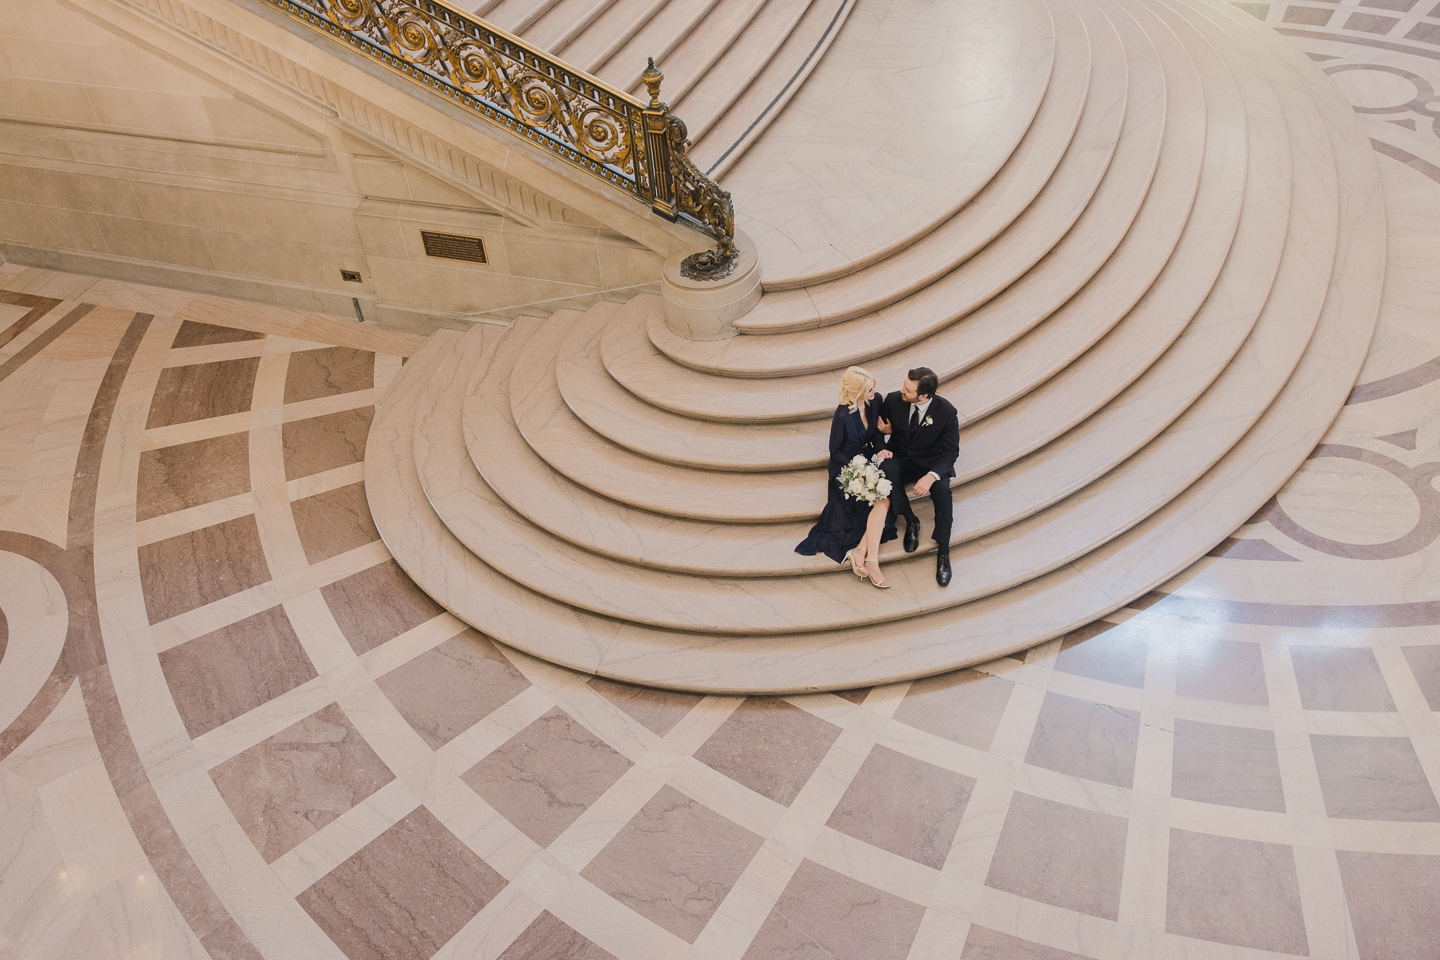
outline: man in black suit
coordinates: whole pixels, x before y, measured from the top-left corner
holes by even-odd
[[[882,461],[882,468],[896,490],[901,491],[912,483],[918,495],[929,495],[934,506],[935,522],[934,537],[938,544],[936,579],[940,586],[948,586],[951,580],[949,550],[953,513],[950,479],[954,476],[959,444],[957,411],[948,401],[935,395],[939,379],[930,368],[920,367],[909,371],[901,390],[886,396],[881,407],[880,429],[889,435],[887,447],[893,456]],[[905,518],[904,550],[915,552],[919,543],[919,524],[906,495],[902,492],[890,498],[896,513]]]

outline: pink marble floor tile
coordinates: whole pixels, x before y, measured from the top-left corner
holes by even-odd
[[[1440,645],[1403,647],[1403,652],[1407,662],[1432,711],[1440,711]]]
[[[969,777],[941,768],[882,746],[874,746],[829,818],[826,825],[885,850],[937,869],[943,867],[976,781]]]
[[[1179,696],[1261,706],[1268,705],[1268,696],[1260,647],[1256,644],[1217,638],[1186,638],[1179,643],[1176,667],[1176,692]]]
[[[695,753],[696,759],[778,803],[789,805],[799,793],[840,734],[840,728],[776,698],[749,698],[742,703]]]
[[[308,561],[313,564],[372,542],[381,538],[372,518],[363,483],[354,483],[292,502],[291,507],[296,529]]]
[[[1086,960],[1081,955],[1031,942],[972,923],[959,960]]]
[[[363,461],[371,422],[374,414],[374,407],[362,407],[321,416],[286,422],[281,429],[286,478],[295,479]]]
[[[1026,756],[1027,763],[1090,780],[1126,787],[1133,784],[1139,733],[1139,713],[1062,695],[1049,691],[1045,697]]]
[[[1013,797],[985,882],[987,886],[1041,902],[1112,920],[1117,919],[1128,825],[1124,818],[1090,811],[1017,792]]]
[[[331,704],[212,769],[211,777],[240,824],[267,862],[272,862],[395,778],[337,705]]]
[[[559,708],[553,708],[463,774],[463,779],[485,800],[540,846],[548,846],[631,767],[631,763]]]
[[[1176,719],[1173,743],[1172,778],[1171,794],[1177,798],[1258,810],[1286,812],[1275,735],[1268,730],[1229,726],[1182,719]]]
[[[249,462],[249,433],[235,433],[141,452],[137,496],[137,519],[143,520],[247,492],[251,489]]]
[[[179,348],[263,339],[265,334],[253,331],[245,330],[188,320],[183,320],[171,345],[172,348]]]
[[[224,416],[250,410],[259,357],[252,357],[167,368],[161,372],[152,401],[146,427],[151,428]]]
[[[520,934],[500,956],[498,960],[616,960],[612,954],[594,944],[546,910]]]
[[[314,678],[317,674],[282,607],[277,606],[159,653],[160,661],[173,700],[191,737],[197,737]]]
[[[386,561],[322,588],[321,593],[345,636],[357,653],[363,653],[441,614],[444,610],[410,580],[394,561]]]
[[[1291,645],[1290,651],[1303,705],[1306,709],[1373,712],[1394,711],[1395,707],[1373,652],[1367,649]]]
[[[1061,651],[1055,662],[1055,669],[1063,672],[1136,688],[1144,687],[1148,647],[1141,618],[1135,618],[1125,623],[1116,625],[1101,621],[1072,632],[1063,638]]]
[[[762,844],[763,839],[667,785],[650,800],[582,871],[582,876],[626,906],[689,943],[695,941]]]
[[[350,960],[428,960],[505,887],[505,879],[460,841],[424,807],[419,807],[298,896],[298,901]]]
[[[659,736],[664,736],[699,703],[702,697],[691,694],[634,686],[598,677],[591,677],[588,683],[591,688],[632,718]]]
[[[150,623],[156,623],[269,581],[271,577],[262,547],[255,516],[249,515],[138,547],[141,580]]]
[[[1327,812],[1330,817],[1369,820],[1440,822],[1440,808],[1411,742],[1406,738],[1321,735],[1312,735],[1310,739]]]
[[[443,746],[531,685],[489,641],[472,629],[468,629],[379,678],[377,684],[415,731],[434,749]]]
[[[283,402],[288,403],[368,389],[374,387],[374,352],[341,346],[293,352],[288,364]]]
[[[1287,846],[1171,829],[1168,868],[1166,928],[1169,932],[1199,939],[1276,952],[1305,955],[1309,954],[1293,850]]]
[[[1434,907],[1440,900],[1440,856],[1375,853],[1341,850],[1337,854],[1345,897],[1361,960],[1432,960],[1440,940],[1440,911]]]
[[[989,750],[1014,686],[1009,680],[967,669],[914,682],[893,714],[893,719],[929,733],[981,750]]]
[[[923,907],[807,860],[801,863],[746,952],[742,960],[902,960],[907,956],[923,914]]]

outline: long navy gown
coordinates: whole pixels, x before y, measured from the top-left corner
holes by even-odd
[[[847,498],[837,482],[840,471],[856,454],[862,454],[868,458],[884,447],[883,437],[878,430],[880,399],[878,395],[866,404],[866,417],[863,423],[859,411],[851,412],[844,404],[837,407],[832,419],[829,443],[830,456],[827,471],[827,502],[818,520],[806,538],[794,550],[803,555],[824,554],[837,563],[843,562],[846,554],[861,543],[871,508],[865,501]],[[895,539],[894,511],[890,510],[882,537],[882,542]]]

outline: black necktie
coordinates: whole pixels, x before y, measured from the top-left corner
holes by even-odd
[[[918,405],[912,405],[912,411],[909,423],[909,430],[913,432],[914,430],[918,428],[920,420],[920,409]]]

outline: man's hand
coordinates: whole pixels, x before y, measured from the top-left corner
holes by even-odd
[[[879,417],[877,422],[879,431],[883,434],[888,436],[892,434],[892,427],[891,422],[883,417]]]
[[[893,452],[887,449],[883,449],[877,452],[876,457],[882,461],[894,457]]]
[[[922,477],[915,483],[914,488],[917,495],[922,496],[928,495],[929,491],[935,480],[935,476],[928,473]]]

